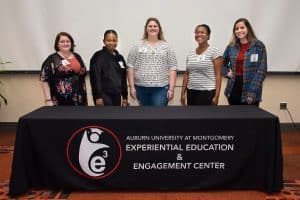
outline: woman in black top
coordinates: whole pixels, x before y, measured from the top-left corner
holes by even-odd
[[[93,98],[95,105],[100,106],[107,105],[120,106],[124,106],[128,105],[127,96],[128,96],[126,75],[127,67],[124,59],[122,55],[116,50],[118,39],[116,31],[112,30],[107,30],[104,34],[103,42],[105,46],[101,50],[96,52],[92,57],[90,63],[90,81],[92,90]]]

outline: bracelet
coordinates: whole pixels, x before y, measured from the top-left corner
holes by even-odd
[[[45,102],[53,101],[52,100],[52,99],[46,99]]]
[[[173,89],[169,89],[169,91],[174,92],[174,90]]]

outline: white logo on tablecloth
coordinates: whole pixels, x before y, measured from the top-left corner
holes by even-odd
[[[94,155],[94,153],[98,150],[102,149],[109,148],[109,146],[100,142],[101,140],[101,135],[103,131],[97,128],[91,128],[85,130],[82,138],[79,150],[79,162],[81,167],[84,172],[90,176],[94,177],[103,175],[106,167],[106,162],[105,160],[108,156],[107,151],[103,150],[103,156],[98,155]]]
[[[118,167],[120,163],[122,156],[122,149],[121,144],[118,138],[115,133],[108,129],[104,127],[100,126],[86,126],[75,131],[69,139],[66,148],[66,154],[67,160],[72,169],[82,176],[89,178],[97,179],[101,179],[111,175]]]

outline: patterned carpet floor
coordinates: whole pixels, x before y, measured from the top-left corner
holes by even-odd
[[[246,190],[230,191],[225,190],[219,191],[192,191],[194,192],[178,191],[165,192],[157,191],[148,192],[132,191],[121,192],[115,191],[97,191],[93,192],[79,191],[66,191],[62,190],[58,191],[48,190],[32,190],[25,194],[16,198],[12,198],[8,197],[9,185],[10,170],[14,148],[12,145],[0,145],[0,200],[13,199],[19,200],[26,199],[43,199],[64,200],[94,199],[117,200],[141,200],[139,199],[148,200],[182,200],[216,200],[220,199],[225,200],[278,200],[300,200],[300,146],[299,142],[300,134],[297,133],[297,135],[293,134],[289,136],[284,135],[283,138],[284,176],[285,179],[284,184],[284,189],[279,193],[273,194],[269,194],[259,191],[251,191]]]
[[[22,196],[17,198],[10,198],[8,195],[9,185],[9,181],[7,180],[0,183],[0,200],[13,199],[19,200],[24,199],[51,199],[56,200],[79,199],[101,199],[100,196],[105,196],[109,195],[111,193],[111,198],[117,193],[115,192],[105,192],[106,194],[104,195],[104,192],[94,192],[90,192],[90,196],[87,192],[79,192],[81,191],[71,192],[62,190],[58,191],[50,190],[33,190]],[[248,199],[254,199],[277,200],[300,200],[300,180],[293,180],[291,181],[285,181],[284,185],[284,189],[279,193],[271,195],[265,194],[264,193],[265,197],[261,199],[261,195],[252,196]],[[164,194],[165,198],[160,199],[171,199],[172,194],[169,192]],[[236,197],[232,197],[231,199],[240,199],[239,194],[241,192],[235,193]],[[182,193],[188,196],[190,194],[187,192],[173,192],[176,193]],[[202,191],[199,191],[199,197],[204,195]],[[135,194],[130,194],[131,198],[134,198]],[[251,194],[248,190],[244,192]],[[214,195],[208,195],[207,194],[208,198]],[[197,198],[186,198],[189,199],[199,199]],[[84,194],[85,198],[80,194],[80,193]],[[171,198],[166,197],[168,194]],[[204,193],[209,193],[209,190]],[[224,191],[220,193],[227,193]],[[177,196],[179,194],[173,194]],[[214,197],[209,199],[215,199]],[[143,197],[140,199],[144,199]],[[217,191],[212,191],[215,192]],[[140,193],[135,193],[138,194]],[[191,195],[194,196],[196,195]],[[159,198],[154,198],[157,199]]]

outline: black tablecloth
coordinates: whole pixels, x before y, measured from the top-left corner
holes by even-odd
[[[23,193],[32,188],[47,188],[97,190],[105,190],[109,189],[120,190],[157,189],[172,190],[213,189],[256,189],[272,192],[278,191],[283,187],[282,172],[282,160],[280,126],[278,117],[254,106],[192,106],[188,107],[42,107],[20,118],[18,123],[9,194],[15,196]]]

